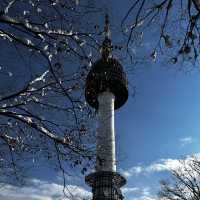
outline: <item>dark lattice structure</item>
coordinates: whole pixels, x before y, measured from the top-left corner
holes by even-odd
[[[101,172],[96,172],[86,176],[85,180],[88,185],[92,187],[93,199],[94,200],[122,200],[123,198],[123,196],[120,189],[122,186],[126,184],[126,180],[119,174],[117,172],[99,171]]]

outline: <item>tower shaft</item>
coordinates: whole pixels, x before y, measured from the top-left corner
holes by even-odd
[[[93,199],[91,200],[122,200],[123,196],[120,189],[126,182],[126,181],[121,175],[116,172],[116,167],[115,144],[115,132],[114,121],[115,95],[111,92],[105,91],[98,94],[98,124],[96,146],[96,172],[89,174],[86,178],[86,182],[92,187]]]
[[[99,94],[98,97],[99,106],[98,111],[98,123],[97,138],[97,143],[96,164],[96,171],[107,171],[116,172],[116,166],[115,145],[115,137],[114,116],[114,105],[115,97],[111,92],[107,91],[106,91]]]

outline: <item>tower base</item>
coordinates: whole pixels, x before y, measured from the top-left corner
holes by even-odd
[[[92,189],[93,196],[92,200],[121,200],[124,198],[123,196],[120,188],[126,184],[126,179],[116,172],[104,171],[98,171],[100,172],[96,172],[92,173],[85,177],[85,181]]]

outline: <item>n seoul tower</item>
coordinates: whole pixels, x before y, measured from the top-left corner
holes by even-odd
[[[96,142],[96,163],[95,172],[88,175],[85,178],[86,183],[92,188],[93,200],[122,200],[123,196],[120,188],[127,183],[126,182],[125,178],[119,174],[116,170],[116,162],[115,139],[114,114],[114,111],[118,109],[125,104],[128,98],[128,94],[127,79],[122,66],[117,59],[112,57],[112,43],[110,38],[110,34],[109,21],[108,15],[106,15],[105,20],[105,25],[104,30],[105,36],[104,40],[102,44],[101,53],[101,58],[94,63],[87,77],[86,82],[85,96],[87,103],[98,111],[98,124]]]

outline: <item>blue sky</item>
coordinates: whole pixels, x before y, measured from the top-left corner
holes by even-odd
[[[159,62],[149,62],[149,65],[141,65],[138,70],[133,74],[128,74],[130,84],[136,86],[136,94],[134,98],[130,96],[127,102],[121,109],[116,112],[116,130],[118,165],[118,169],[127,179],[127,184],[123,189],[126,200],[155,200],[159,187],[159,180],[165,178],[169,177],[168,169],[172,168],[176,168],[178,164],[177,160],[187,156],[200,153],[200,142],[199,135],[200,125],[199,121],[200,111],[200,94],[199,90],[200,82],[200,74],[197,70],[187,73],[174,69],[170,69]],[[0,195],[0,199],[9,200],[21,200],[29,198],[31,200],[54,200],[62,199],[62,180],[59,175],[43,168],[34,173],[35,178],[30,180],[29,185],[18,189],[17,186],[7,185],[3,188]],[[106,7],[111,13],[111,19],[115,23],[121,19],[132,1],[121,1],[117,0],[113,5],[113,1],[101,1],[102,5]],[[77,196],[86,197],[90,196],[89,189],[83,182],[84,177],[79,174],[76,178],[68,177],[68,182],[71,183],[67,188]],[[117,40],[119,36],[115,32],[113,37]],[[131,67],[130,64],[123,67],[127,69]]]
[[[151,193],[157,192],[159,188],[159,184],[158,181],[163,178],[169,177],[166,169],[158,170],[150,170],[152,165],[166,165],[166,161],[170,158],[172,163],[177,159],[181,159],[183,156],[190,155],[200,152],[199,145],[200,141],[198,136],[200,126],[198,117],[200,112],[199,104],[200,96],[198,90],[200,82],[200,75],[198,72],[191,74],[186,74],[155,67],[136,75],[133,80],[137,86],[138,93],[134,99],[129,98],[129,100],[122,110],[117,113],[116,123],[117,131],[119,138],[120,154],[122,158],[120,161],[120,168],[131,174],[128,180],[127,187],[147,187]],[[141,168],[150,168],[145,173],[141,172]],[[133,191],[130,200],[135,195]]]

